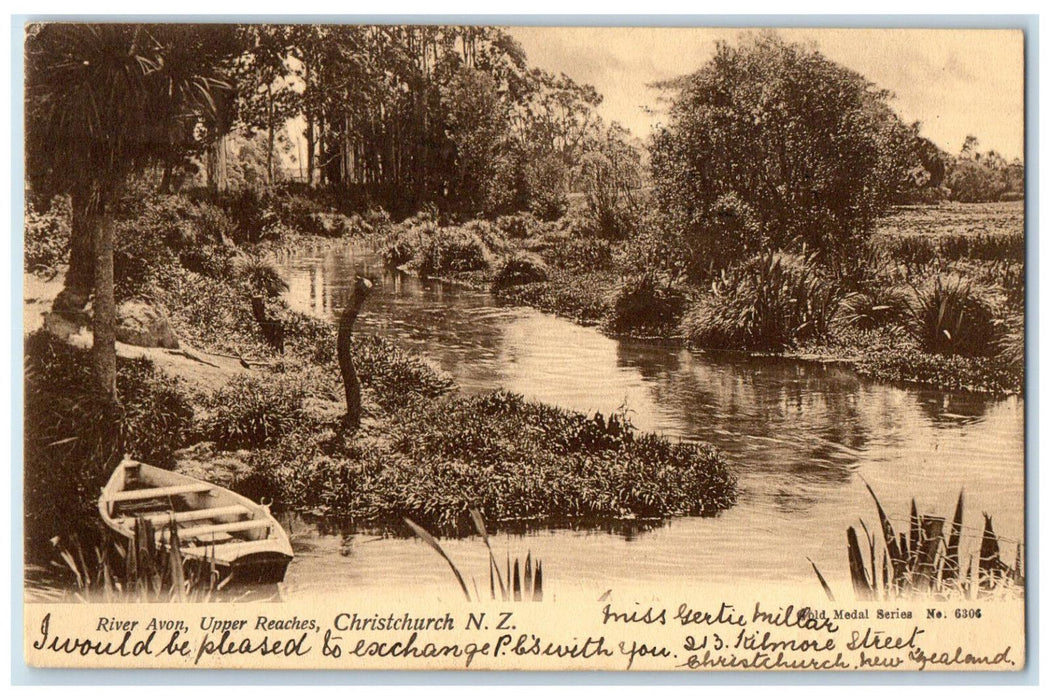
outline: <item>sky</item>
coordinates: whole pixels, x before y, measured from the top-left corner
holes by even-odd
[[[777,29],[778,33],[792,41],[812,42],[827,57],[858,72],[895,95],[891,103],[903,120],[922,122],[922,133],[948,152],[957,153],[969,133],[978,137],[980,150],[995,150],[1009,159],[1024,155],[1024,73],[1023,36],[1020,31],[986,30],[862,29]],[[509,32],[523,45],[531,64],[594,86],[604,97],[601,112],[606,121],[618,121],[644,140],[663,115],[646,111],[646,107],[659,108],[657,92],[647,87],[650,83],[694,72],[713,55],[716,41],[737,42],[745,30],[729,28],[559,27],[510,27]]]

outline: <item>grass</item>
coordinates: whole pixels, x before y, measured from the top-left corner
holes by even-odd
[[[921,287],[916,287],[908,308],[907,326],[920,346],[928,352],[951,356],[958,355],[969,357],[982,356],[993,354],[1003,334],[1003,324],[996,316],[987,294],[968,281],[956,276],[943,276],[937,275]]]
[[[963,533],[964,497],[961,491],[951,522],[941,516],[920,514],[913,498],[908,528],[897,532],[871,487],[866,485],[876,507],[877,527],[871,528],[861,519],[862,541],[856,527],[849,527],[846,534],[847,554],[854,596],[861,600],[890,600],[919,596],[947,599],[971,599],[1023,595],[1024,581],[1022,546],[1017,544],[1013,567],[1001,560],[1000,542],[993,529],[991,517],[985,513],[977,557],[970,555],[964,568],[961,551]],[[816,576],[830,600],[836,600],[833,592],[816,564],[811,562]]]
[[[488,551],[489,600],[508,602],[541,602],[543,598],[543,571],[542,562],[538,559],[534,562],[530,551],[526,555],[523,563],[517,556],[512,562],[508,551],[505,568],[501,571],[493,551],[483,517],[477,509],[471,509],[470,515],[477,533],[482,539]],[[422,540],[447,563],[468,602],[484,600],[479,590],[476,579],[472,579],[474,590],[474,599],[461,571],[435,538],[422,527],[408,518],[403,518],[416,537]]]
[[[107,533],[96,546],[86,547],[75,537],[68,543],[56,537],[53,541],[55,557],[46,568],[32,570],[29,594],[37,600],[51,602],[137,603],[186,602],[209,602],[219,598],[230,581],[230,576],[222,577],[213,560],[196,560],[183,557],[177,533],[171,538],[169,546],[163,549],[157,546],[154,529],[150,521],[138,517],[132,528],[133,535],[125,541]]]
[[[703,296],[684,316],[681,329],[692,344],[699,347],[734,350],[781,351],[799,346],[807,341],[826,339],[844,296],[840,285],[822,276],[814,261],[783,253],[770,251],[722,274],[714,283],[710,294]]]

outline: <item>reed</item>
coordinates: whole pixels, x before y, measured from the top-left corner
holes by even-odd
[[[172,536],[167,550],[157,547],[155,529],[149,520],[137,518],[133,528],[133,535],[125,540],[107,534],[101,544],[88,548],[75,538],[67,543],[56,537],[53,541],[56,557],[49,570],[37,570],[28,590],[34,597],[51,601],[145,603],[168,602],[211,602],[224,590],[230,581],[230,576],[222,577],[213,560],[197,561],[183,557],[176,527],[172,527]]]
[[[489,598],[494,601],[513,602],[539,602],[543,600],[543,566],[539,559],[533,559],[529,550],[523,562],[519,557],[511,558],[508,551],[505,567],[501,572],[500,565],[495,556],[482,515],[477,509],[470,509],[470,515],[476,530],[486,547],[489,557]],[[476,579],[472,579],[474,586],[474,594],[473,598],[461,571],[435,538],[421,526],[406,517],[404,520],[416,536],[422,540],[448,564],[467,601],[480,601],[484,599],[478,588]]]
[[[848,562],[853,590],[859,600],[888,600],[916,596],[973,599],[1023,593],[1024,580],[1022,545],[1017,543],[1014,565],[1009,567],[1002,559],[1000,543],[988,514],[983,514],[984,521],[976,563],[971,555],[964,573],[960,555],[963,532],[964,494],[960,491],[954,514],[950,522],[944,517],[919,513],[913,498],[908,527],[897,532],[871,487],[865,484],[874,501],[879,526],[873,530],[861,519],[862,540],[856,527],[850,526],[846,533]],[[835,600],[832,590],[816,564],[810,561],[824,592],[831,601]]]

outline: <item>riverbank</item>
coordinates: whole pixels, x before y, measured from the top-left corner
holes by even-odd
[[[26,336],[27,379],[26,422],[27,536],[38,544],[94,521],[94,495],[108,474],[111,458],[124,452],[150,463],[214,480],[251,498],[273,500],[276,509],[290,509],[408,534],[400,518],[408,517],[437,533],[453,535],[473,532],[468,510],[478,507],[493,530],[505,522],[585,519],[602,521],[716,514],[736,502],[735,479],[722,455],[708,445],[682,443],[635,430],[625,415],[589,415],[542,404],[500,390],[476,397],[460,394],[449,378],[418,357],[377,336],[358,334],[352,350],[363,390],[363,426],[355,432],[344,428],[341,379],[335,357],[335,325],[290,309],[281,298],[283,283],[260,246],[224,244],[195,237],[193,247],[148,238],[152,231],[141,220],[125,224],[139,233],[136,275],[118,279],[119,301],[139,300],[164,315],[182,345],[177,351],[152,348],[140,356],[122,346],[118,359],[118,388],[124,407],[112,416],[89,397],[89,331],[78,327],[71,344],[40,328]],[[252,296],[265,298],[266,316],[283,329],[283,352],[266,335],[250,309]],[[58,286],[34,282],[34,308],[50,306],[44,290]],[[141,218],[155,214],[147,201]],[[179,224],[193,227],[194,218],[186,217]]]
[[[874,380],[1000,395],[1024,392],[1024,278],[1023,203],[1008,204],[907,207],[891,212],[872,239],[858,281],[845,283],[828,278],[812,261],[784,254],[768,256],[705,287],[683,280],[639,271],[632,243],[581,237],[571,217],[544,223],[524,214],[445,227],[423,214],[383,228],[367,237],[388,264],[429,279],[447,280],[477,290],[491,291],[502,304],[531,306],[600,329],[609,335],[712,349],[774,355],[808,361],[843,364]]]

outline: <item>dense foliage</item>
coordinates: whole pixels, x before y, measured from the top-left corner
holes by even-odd
[[[718,247],[719,240],[738,256],[748,256],[770,247],[789,249],[805,245],[833,265],[852,253],[856,240],[868,233],[904,181],[916,128],[904,125],[887,104],[888,95],[860,75],[834,63],[814,49],[766,34],[742,41],[737,47],[720,43],[713,58],[696,73],[667,85],[675,90],[668,125],[654,136],[652,159],[657,204],[668,216],[679,244],[699,256]]]

